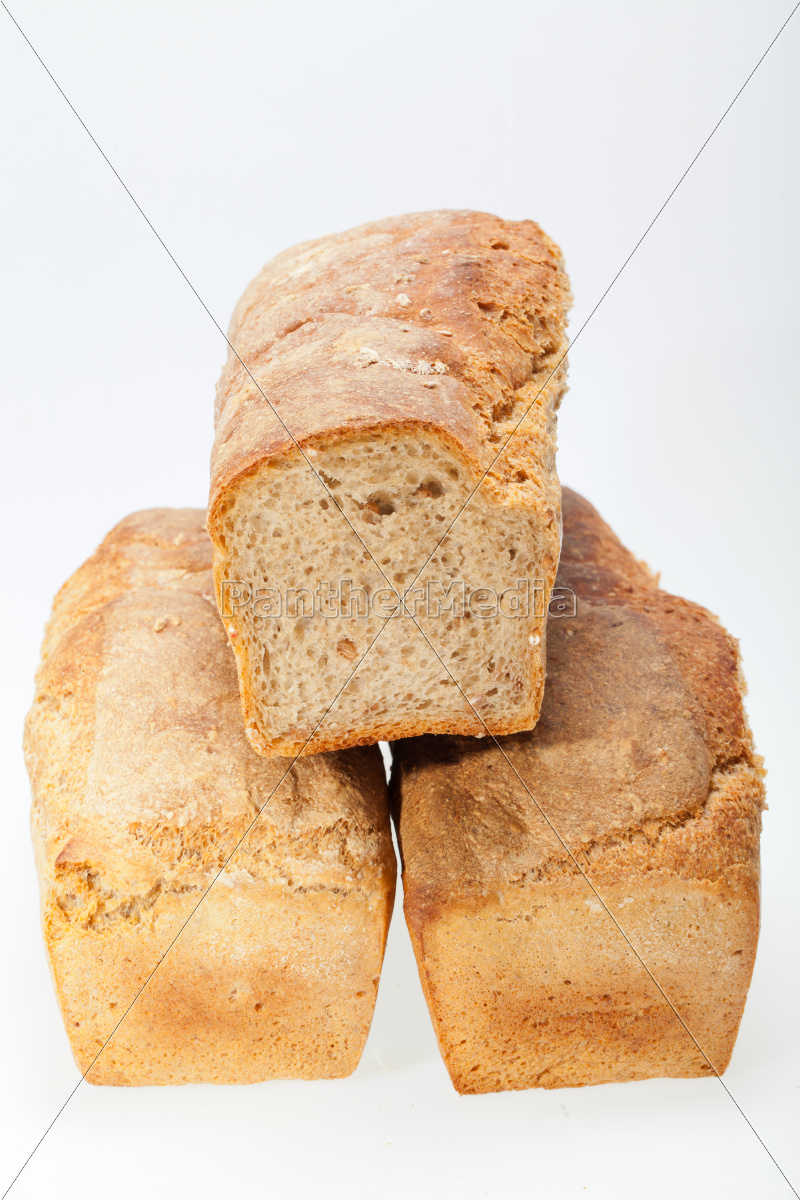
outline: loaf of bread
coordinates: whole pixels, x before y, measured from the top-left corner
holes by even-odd
[[[660,591],[648,570],[631,556],[585,500],[564,492],[564,543],[558,582],[577,596],[577,615],[550,620],[546,696],[535,731],[493,741],[429,737],[396,743],[392,786],[404,869],[405,911],[439,1045],[456,1089],[470,1093],[526,1088],[571,1086],[663,1076],[693,1077],[723,1072],[729,1062],[753,969],[759,925],[759,842],[763,774],[744,714],[736,643],[703,608]]]
[[[136,1085],[336,1077],[353,1072],[363,1048],[374,1005],[396,879],[384,774],[378,747],[342,751],[297,762],[258,757],[244,737],[234,661],[214,602],[210,547],[201,510],[156,510],[127,517],[60,591],[48,629],[25,741],[33,794],[32,828],[40,883],[44,937],[62,1013],[78,1066],[93,1083]]]
[[[392,218],[296,247],[276,257],[247,288],[235,312],[230,331],[232,350],[218,386],[208,525],[212,540],[218,601],[236,655],[248,737],[261,754],[305,754],[426,732],[473,734],[531,729],[538,718],[544,679],[546,611],[559,556],[560,494],[555,468],[555,415],[566,386],[565,316],[570,294],[559,250],[533,221],[509,222],[479,212],[443,211]],[[423,635],[398,601],[406,588],[408,609],[418,618]],[[379,631],[381,636],[357,673],[353,672]]]

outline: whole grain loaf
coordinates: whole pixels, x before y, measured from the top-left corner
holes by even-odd
[[[540,720],[534,732],[494,740],[430,737],[396,742],[392,783],[403,863],[406,916],[439,1044],[454,1085],[461,1092],[581,1085],[659,1076],[699,1077],[726,1070],[752,975],[759,925],[759,840],[764,783],[742,704],[743,685],[736,643],[704,608],[661,591],[649,571],[628,552],[585,499],[564,491],[564,545],[557,584],[576,596],[576,609],[550,621],[547,688]]]
[[[215,606],[204,511],[155,509],[124,519],[56,597],[24,741],[33,792],[32,828],[39,876],[44,937],[63,1018],[77,1063],[90,1082],[107,1084],[238,1083],[277,1077],[324,1078],[349,1074],[359,1061],[374,1007],[395,883],[384,770],[377,746],[312,757],[297,763],[255,755],[244,735],[234,661]]]
[[[560,493],[555,468],[556,411],[566,388],[566,314],[570,293],[559,250],[536,224],[467,211],[441,211],[391,218],[292,248],[270,262],[244,292],[230,326],[231,351],[218,386],[209,511],[218,601],[237,659],[248,737],[261,754],[304,754],[423,732],[508,733],[533,727],[539,714],[544,678],[546,613],[560,551]]]

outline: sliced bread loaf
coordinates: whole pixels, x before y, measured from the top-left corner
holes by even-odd
[[[565,316],[570,294],[559,250],[533,221],[509,222],[482,213],[442,211],[389,219],[293,248],[269,263],[241,297],[230,328],[232,349],[218,387],[209,517],[218,601],[237,659],[248,737],[261,754],[302,754],[429,731],[474,734],[530,729],[538,717],[544,680],[545,618],[560,551],[560,493],[555,468],[555,415],[566,386]],[[398,603],[405,597],[425,636]],[[362,668],[357,664],[380,633]]]

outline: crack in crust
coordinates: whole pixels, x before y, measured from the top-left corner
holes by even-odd
[[[124,895],[104,883],[99,870],[86,863],[71,863],[56,867],[56,880],[52,895],[51,902],[68,924],[96,932],[106,931],[120,921],[136,924],[142,923],[165,895],[182,895],[203,890],[203,884],[169,883],[160,878],[145,894]],[[48,930],[54,937],[63,936],[64,931],[51,919],[48,923]]]
[[[679,871],[684,878],[701,878],[710,883],[727,879],[733,867],[753,867],[761,828],[760,814],[764,806],[760,777],[746,758],[736,758],[713,770],[707,797],[699,804],[668,818],[651,818],[642,822],[571,847],[576,862],[564,851],[562,857],[554,856],[533,870],[509,876],[508,884],[522,885],[557,876],[571,875],[578,876],[609,864],[613,857],[632,866],[634,856],[629,851],[637,850],[636,859],[648,860],[648,869],[656,869],[660,859]],[[693,827],[713,841],[718,854],[711,864],[690,858],[685,861],[656,852],[677,849],[678,834],[692,831]],[[708,874],[709,864],[717,874]]]

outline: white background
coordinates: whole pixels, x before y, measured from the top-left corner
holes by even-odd
[[[574,336],[788,14],[791,1],[636,3],[410,0],[399,3],[139,0],[136,4],[10,0],[11,10],[221,325],[262,262],[289,244],[389,214],[438,207],[469,207],[538,220],[563,247],[575,290]],[[742,641],[754,735],[771,773],[763,846],[763,931],[754,981],[726,1085],[796,1187],[800,1187],[798,993],[797,615],[798,142],[800,14],[796,15],[571,351],[571,390],[561,411],[561,479],[586,494],[634,551],[662,572],[663,585],[709,606]],[[4,611],[2,948],[2,1187],[14,1174],[77,1081],[41,949],[20,740],[43,626],[53,593],[122,515],[145,506],[205,504],[213,387],[225,354],[222,338],[4,12],[0,10],[0,67],[4,104],[3,435]],[[452,1091],[435,1046],[402,922],[395,920],[370,1041],[356,1075],[342,1083],[271,1083],[247,1088],[79,1089],[13,1190],[12,1196],[326,1196],[786,1197],[792,1193],[718,1080],[670,1081],[460,1098]]]

